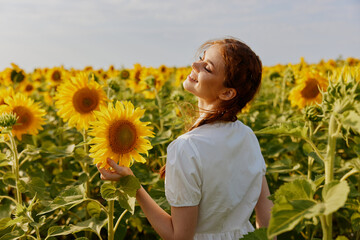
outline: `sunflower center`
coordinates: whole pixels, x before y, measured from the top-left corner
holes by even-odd
[[[56,83],[57,82],[61,80],[61,73],[58,71],[54,71],[52,75],[52,81],[53,79]]]
[[[134,76],[136,84],[138,84],[140,81],[140,76],[141,72],[140,71],[136,71],[135,74],[135,76]]]
[[[121,73],[121,79],[128,79],[130,75],[129,71],[125,70],[124,69]]]
[[[97,92],[93,88],[93,90],[86,87],[79,90],[73,95],[73,100],[72,98],[73,105],[76,111],[82,114],[85,114],[90,112],[96,109],[99,103],[99,97]]]
[[[114,122],[109,128],[109,138],[110,146],[113,152],[120,154],[124,154],[129,152],[133,150],[134,149],[137,138],[137,134],[136,129],[134,124],[126,120],[121,120]]]
[[[17,124],[13,126],[13,129],[16,130],[22,130],[28,128],[31,124],[33,120],[33,116],[31,112],[30,112],[28,108],[21,106],[17,106],[12,110],[18,117]]]
[[[306,83],[306,85],[301,92],[301,94],[304,98],[308,99],[312,99],[316,97],[320,92],[318,87],[318,83],[316,79],[309,79]]]
[[[27,92],[31,92],[34,88],[31,84],[27,84],[29,85],[26,85],[25,90]]]

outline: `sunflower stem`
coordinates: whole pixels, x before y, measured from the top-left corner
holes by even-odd
[[[13,153],[13,171],[15,175],[16,187],[16,202],[20,205],[22,205],[22,198],[21,193],[19,187],[19,161],[17,147],[16,143],[11,131],[9,132],[9,136],[11,144],[11,149]]]
[[[330,116],[328,132],[328,137],[327,152],[325,160],[325,184],[327,184],[334,180],[334,166],[335,160],[336,146],[336,142],[337,136],[336,132],[338,128],[335,116],[333,112]],[[329,214],[324,216],[325,220],[325,226],[323,226],[323,240],[331,240],[332,238],[332,214]]]
[[[280,109],[280,113],[282,113],[284,109],[285,95],[286,82],[286,78],[285,75],[282,79],[281,92],[281,96]]]
[[[84,165],[84,171],[87,177],[86,179],[85,186],[85,196],[88,198],[90,198],[90,179],[89,166],[87,162],[85,162]],[[87,157],[89,153],[89,151],[87,141],[87,130],[85,129],[83,129],[83,135],[84,147],[84,151],[86,155]],[[91,232],[87,231],[86,232],[85,234],[88,239],[91,239]],[[90,217],[90,216],[87,210],[86,211],[86,219],[89,219]]]
[[[308,156],[308,175],[307,177],[310,181],[312,178],[312,168],[314,160],[314,158],[310,156]],[[313,133],[313,123],[310,121],[308,121],[309,131],[309,140],[312,141]]]
[[[156,88],[154,87],[155,94],[157,102],[158,102],[159,116],[160,126],[158,134],[159,136],[163,131],[164,121],[162,117],[162,102],[158,94],[158,92]]]
[[[109,200],[108,203],[108,235],[108,240],[114,240],[114,225],[113,221],[114,217],[114,200]],[[115,182],[112,182],[112,184],[115,184]]]
[[[87,162],[85,162],[84,165],[84,172],[86,173],[87,177],[87,179],[85,183],[86,197],[90,198],[90,179],[89,166]],[[85,128],[83,131],[84,149],[85,154],[88,155],[89,153],[89,148],[87,142],[87,131]]]

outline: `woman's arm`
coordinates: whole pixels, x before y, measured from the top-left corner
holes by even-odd
[[[151,197],[142,186],[141,186],[136,195],[136,198],[139,204],[153,228],[164,240],[171,239],[192,239],[195,233],[197,223],[198,211],[198,206],[184,207],[171,207],[171,215],[164,211]],[[105,180],[118,181],[122,177],[133,174],[130,168],[118,166],[113,160],[108,160],[108,164],[115,170],[111,171],[103,169],[99,169],[101,175],[101,179]]]
[[[268,186],[267,181],[265,176],[263,176],[262,183],[261,192],[257,203],[255,207],[256,217],[256,227],[259,228],[264,227],[268,227],[269,221],[270,221],[270,217],[271,209],[273,205],[272,201],[268,199],[268,196],[270,196],[270,192]]]

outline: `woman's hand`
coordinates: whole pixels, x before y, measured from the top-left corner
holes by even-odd
[[[131,169],[130,168],[117,165],[112,159],[108,158],[107,159],[107,163],[114,169],[112,170],[107,170],[104,168],[99,168],[100,164],[97,164],[98,171],[101,173],[101,179],[104,180],[116,181],[120,180],[120,178],[130,175],[134,175]]]

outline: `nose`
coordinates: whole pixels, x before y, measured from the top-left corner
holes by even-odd
[[[192,64],[192,68],[197,72],[199,72],[199,67],[200,63],[198,62],[193,62]]]

